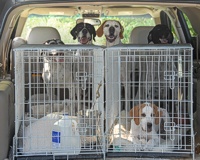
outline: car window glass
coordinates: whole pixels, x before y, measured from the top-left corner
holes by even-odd
[[[71,29],[76,25],[76,19],[81,18],[78,16],[69,17],[65,16],[57,16],[47,15],[49,16],[41,15],[30,15],[27,19],[21,36],[26,39],[27,35],[29,32],[31,28],[38,26],[50,26],[56,28],[59,32],[64,43],[77,43],[70,34]],[[129,42],[130,34],[133,28],[137,27],[138,26],[151,26],[155,25],[154,19],[149,15],[147,13],[146,15],[134,16],[121,16],[117,17],[111,16],[113,17],[104,16],[100,18],[101,22],[103,22],[106,20],[111,19],[120,21],[120,22],[124,28],[124,38],[122,39],[122,43],[128,44]],[[96,37],[96,41],[92,43],[99,45],[105,45],[105,37],[103,36],[101,37]],[[95,26],[96,30],[99,26]]]

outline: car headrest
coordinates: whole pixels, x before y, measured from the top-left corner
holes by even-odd
[[[139,26],[137,27],[136,27],[132,30],[129,41],[131,44],[148,44],[148,40],[147,38],[149,33],[153,28],[155,26]]]
[[[50,39],[61,39],[61,37],[57,29],[52,27],[47,27],[43,26],[45,27],[36,27],[32,28],[32,29],[29,34],[27,38],[27,44],[42,44],[46,41]]]
[[[27,44],[27,42],[24,38],[20,37],[15,37],[12,42],[12,48],[16,48],[22,45],[23,44]]]

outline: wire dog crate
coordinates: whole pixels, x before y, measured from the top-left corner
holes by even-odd
[[[151,157],[161,157],[170,156],[179,157],[194,156],[193,114],[192,103],[192,47],[189,45],[128,45],[116,46],[104,49],[98,46],[68,45],[58,46],[52,45],[48,46],[42,45],[25,45],[14,50],[15,82],[15,106],[16,110],[15,123],[14,152],[14,157],[18,159],[29,156],[53,156],[54,159],[62,157],[83,158],[105,158],[105,153],[110,157],[120,156]],[[62,123],[68,124],[64,132]],[[104,116],[105,118],[105,130],[104,127]],[[106,95],[104,97],[104,87]]]
[[[48,46],[42,45],[25,45],[14,50],[15,82],[15,106],[16,110],[15,125],[14,150],[14,157],[41,156],[66,157],[70,157],[105,156],[104,141],[104,109],[103,103],[104,93],[103,83],[104,73],[103,48],[92,46],[72,46],[62,45],[64,46],[52,45]],[[67,114],[67,118],[63,115]]]
[[[106,150],[108,157],[130,156],[141,157],[149,157],[153,158],[158,157],[181,157],[194,156],[193,114],[192,95],[192,64],[193,60],[192,55],[192,47],[189,45],[140,45],[136,46],[130,45],[122,45],[105,49],[105,60],[106,104],[106,111],[105,115],[106,119]]]

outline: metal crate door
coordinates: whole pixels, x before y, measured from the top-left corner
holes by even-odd
[[[104,132],[103,117],[104,117],[103,104],[104,93],[103,90],[103,80],[104,72],[103,49],[94,46],[68,45],[59,46],[31,45],[25,45],[14,50],[15,64],[15,106],[16,110],[15,121],[14,154],[15,157],[31,156],[53,156],[57,158],[62,157],[84,156],[99,155],[104,155]],[[55,124],[62,119],[64,114],[68,114],[71,126],[68,133],[59,134],[58,141],[55,142]],[[56,145],[52,144],[62,141],[62,139],[70,142]]]
[[[126,152],[126,156],[138,156],[145,157],[147,156],[146,152],[158,157],[177,156],[177,152],[179,157],[194,155],[193,111],[192,107],[192,49],[190,45],[144,45],[140,46],[128,45],[124,45],[106,49],[105,54],[105,62],[106,104],[106,150],[110,156],[116,156]]]

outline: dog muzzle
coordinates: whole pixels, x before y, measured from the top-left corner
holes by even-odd
[[[118,36],[110,35],[108,36],[106,36],[106,40],[111,43],[115,41],[117,37]]]
[[[54,62],[64,62],[64,53],[62,52],[57,52],[53,50],[52,52],[53,53],[49,55],[52,57],[52,58]]]
[[[160,38],[159,40],[161,43],[162,44],[167,44],[169,42],[167,41],[169,40],[165,39]]]
[[[86,37],[87,36],[82,36],[84,37],[79,37],[78,39],[79,43],[84,44],[88,44],[89,42],[90,40],[91,42],[91,39]]]

